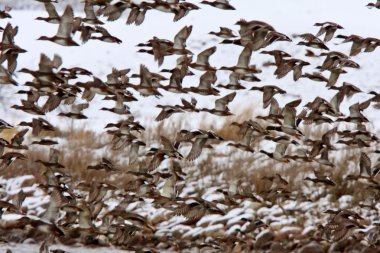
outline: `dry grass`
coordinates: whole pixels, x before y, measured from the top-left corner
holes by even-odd
[[[302,191],[302,188],[310,184],[303,180],[307,175],[311,175],[314,169],[330,175],[337,186],[327,188],[326,193],[332,194],[331,201],[336,201],[343,195],[352,195],[356,204],[370,192],[365,184],[358,182],[351,182],[346,180],[347,174],[358,174],[359,169],[358,162],[360,153],[356,150],[345,148],[343,150],[335,151],[338,156],[334,157],[333,151],[330,158],[336,166],[332,168],[314,163],[308,163],[294,162],[289,165],[282,165],[268,159],[257,151],[253,154],[231,147],[221,147],[222,152],[218,151],[219,145],[212,150],[205,149],[203,157],[195,162],[182,161],[183,170],[191,177],[200,180],[210,175],[217,185],[221,174],[225,185],[237,180],[243,184],[253,186],[255,193],[265,193],[270,189],[271,181],[261,179],[265,176],[271,176],[277,173],[281,174],[289,183],[286,190],[293,191]],[[72,129],[65,131],[59,131],[62,140],[57,148],[61,151],[60,163],[66,166],[62,172],[71,176],[74,181],[83,181],[88,183],[105,181],[121,187],[134,178],[123,172],[130,170],[138,170],[139,163],[128,165],[128,159],[122,159],[128,156],[129,149],[113,150],[111,146],[111,136],[105,133],[99,134],[85,128],[81,129]],[[12,177],[24,174],[31,174],[35,176],[38,182],[42,182],[43,165],[34,162],[38,159],[48,161],[49,147],[33,146],[24,152],[29,159],[15,162],[2,174],[7,177]],[[147,148],[151,146],[159,147],[159,136],[166,136],[174,139],[175,134],[180,130],[186,127],[186,122],[179,120],[175,122],[164,122],[149,124],[149,127],[138,137],[147,142]],[[254,109],[248,107],[237,117],[233,119],[226,118],[221,127],[214,130],[222,137],[229,141],[238,141],[237,127],[231,125],[232,121],[242,122],[248,118],[254,113]],[[103,157],[110,159],[121,172],[114,176],[110,172],[89,170],[87,166],[97,164]],[[304,126],[302,130],[305,134],[305,138],[318,139],[329,129],[325,127],[318,127],[311,131],[309,126]],[[4,131],[2,137],[9,139],[16,133],[11,131]],[[140,156],[140,164],[149,163],[151,157]],[[209,129],[211,126],[201,125],[201,129]],[[290,147],[292,153],[296,150]],[[323,187],[314,184],[313,187]],[[182,155],[186,156],[187,151]],[[256,151],[259,147],[254,147]]]

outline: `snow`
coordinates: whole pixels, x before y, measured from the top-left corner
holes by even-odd
[[[115,253],[126,253],[131,252],[133,251],[121,250],[114,247],[100,247],[92,248],[74,247],[70,247],[62,245],[53,245],[50,247],[48,247],[52,250],[57,249],[61,249],[71,253],[106,253],[110,252]],[[0,245],[0,251],[4,252],[8,249],[12,250],[15,253],[37,253],[41,251],[39,251],[40,245],[35,244],[31,244],[23,243],[25,244],[20,244],[6,243],[8,244],[4,244]]]
[[[348,208],[350,203],[352,202],[353,198],[353,196],[349,195],[344,195],[340,197],[338,201],[339,201],[341,209],[342,208]]]
[[[124,25],[125,15],[119,20],[105,25],[112,35],[119,37],[124,43],[118,45],[91,41],[76,48],[62,47],[56,44],[35,40],[42,35],[53,35],[57,31],[57,26],[34,20],[38,16],[46,16],[45,12],[41,10],[28,11],[24,10],[12,10],[12,20],[0,20],[0,27],[9,22],[20,27],[15,43],[28,51],[18,57],[18,70],[22,67],[37,69],[41,52],[51,57],[56,53],[63,57],[63,67],[78,66],[92,71],[94,75],[104,80],[113,67],[120,68],[132,68],[131,73],[136,73],[141,63],[146,64],[151,71],[160,71],[150,55],[136,53],[136,44],[147,41],[154,36],[170,39],[185,25],[193,25],[193,30],[188,42],[189,49],[196,54],[212,45],[217,44],[217,52],[210,58],[211,65],[218,67],[235,65],[242,47],[218,44],[220,40],[207,33],[218,30],[220,26],[232,27],[236,32],[239,27],[234,25],[240,18],[261,20],[273,25],[277,30],[288,35],[317,31],[314,22],[330,21],[337,22],[345,28],[340,34],[358,34],[362,36],[380,37],[378,26],[380,18],[378,11],[365,9],[363,1],[349,0],[321,0],[316,3],[300,0],[269,0],[265,1],[251,0],[236,0],[231,2],[238,11],[226,12],[203,5],[200,11],[193,11],[183,19],[175,23],[171,22],[172,16],[155,11],[149,11],[143,24],[137,27]],[[324,221],[326,216],[320,215],[326,208],[349,208],[353,197],[346,195],[339,198],[337,206],[330,203],[331,195],[319,198],[324,191],[322,187],[305,187],[305,191],[312,198],[318,198],[318,202],[307,202],[285,201],[282,206],[276,205],[269,207],[254,204],[250,201],[243,201],[239,207],[228,211],[226,215],[206,215],[197,224],[195,228],[181,224],[187,219],[181,216],[175,216],[158,224],[156,235],[169,235],[176,231],[182,232],[184,238],[191,238],[223,229],[221,222],[227,221],[228,229],[225,233],[232,234],[242,227],[237,224],[242,218],[261,219],[284,232],[298,228],[287,226],[296,223],[297,219],[285,215],[283,210],[288,211],[297,210],[306,217],[304,234],[314,229],[313,225]],[[128,104],[133,114],[143,125],[153,129],[158,126],[176,126],[187,129],[205,128],[209,126],[215,129],[223,125],[226,120],[232,121],[238,118],[238,112],[251,107],[253,116],[265,114],[262,108],[262,94],[258,92],[246,91],[239,92],[229,108],[237,115],[222,120],[217,116],[204,113],[197,114],[175,115],[161,124],[153,121],[159,110],[154,107],[158,104],[179,104],[181,96],[188,99],[193,95],[178,95],[162,91],[164,96],[159,99],[152,97],[144,98],[134,92],[139,101]],[[340,77],[338,84],[347,81],[356,85],[364,91],[343,102],[341,107],[343,113],[347,114],[349,105],[370,97],[366,92],[380,89],[380,77],[377,73],[380,68],[380,48],[371,54],[364,53],[351,58],[362,66],[359,70],[350,69],[347,74]],[[327,90],[320,84],[303,78],[294,84],[290,76],[277,80],[272,74],[274,68],[263,68],[263,72],[257,76],[263,81],[254,85],[275,84],[287,90],[288,94],[277,97],[281,105],[302,96],[303,101],[299,109],[316,96],[321,96],[329,100],[337,91]],[[107,112],[100,112],[98,108],[113,106],[113,102],[102,101],[97,94],[89,109],[84,112],[90,119],[80,122],[62,119],[55,116],[61,111],[69,111],[70,107],[62,105],[57,111],[47,114],[44,118],[62,128],[79,127],[101,132],[108,122],[115,122],[121,118]],[[39,214],[43,212],[42,205],[48,202],[50,198],[35,186],[22,187],[24,182],[35,177],[31,175],[5,179],[1,178],[0,182],[7,196],[15,195],[22,189],[26,192],[34,192],[33,196],[28,196],[23,204],[28,208],[35,211]],[[223,195],[216,192],[221,182],[225,183],[223,171],[217,177],[208,175],[195,182],[187,181],[180,197],[198,196],[199,189],[207,189],[201,193],[202,198],[210,202],[222,199]],[[14,87],[5,87],[1,91],[6,98],[0,112],[9,123],[16,126],[20,121],[31,120],[30,115],[6,107],[18,103],[23,96],[15,95]],[[234,159],[252,156],[249,153],[238,151],[229,156],[232,149],[225,144],[215,145],[215,151],[207,152],[211,156],[216,151],[219,159],[211,159],[221,165],[227,165]],[[140,214],[152,219],[169,214],[169,210],[154,207],[150,201],[146,200],[142,203],[137,202],[129,204],[127,210],[137,210]],[[293,43],[283,42],[276,43],[266,49],[282,49],[299,58],[304,58],[304,48],[294,45],[299,40],[295,38]],[[38,252],[39,245],[8,245],[0,245],[0,250],[11,249],[15,252]],[[60,245],[56,247],[72,252],[126,252],[115,249],[103,248],[90,249],[72,248]],[[371,120],[374,131],[380,128],[378,113],[371,106],[363,113]],[[335,39],[327,45],[333,50],[337,50],[347,53],[350,46]],[[251,62],[261,67],[262,63],[272,58],[254,51]],[[213,107],[215,98],[197,96],[199,107]],[[194,71],[197,75],[185,78],[184,87],[198,85],[199,71]],[[314,67],[321,64],[322,59],[306,59],[313,64],[305,68],[305,72],[312,73]],[[162,68],[172,68],[175,64],[175,56],[166,57]],[[218,71],[218,84],[228,81],[228,72]],[[116,207],[120,200],[111,198],[105,202],[110,211]],[[204,168],[200,167],[201,161],[194,161],[189,167],[198,169],[193,173],[198,176]],[[17,73],[16,80],[21,83],[31,79],[29,75]],[[18,219],[21,215],[11,214],[4,214],[1,219],[8,220]],[[259,148],[270,149],[276,145],[271,142],[262,142]],[[264,156],[258,157],[251,167],[261,163]],[[350,127],[345,124],[339,124],[339,130]],[[353,161],[350,168],[357,170],[357,166]],[[97,150],[100,157],[106,150]],[[168,161],[161,164],[160,168],[166,167]],[[249,89],[252,84],[243,82]],[[77,10],[75,15],[84,15]],[[276,170],[284,167],[276,165]],[[221,97],[229,92],[223,91]],[[80,41],[77,34],[74,39]]]
[[[26,175],[22,176],[8,179],[6,180],[2,179],[1,182],[2,180],[1,184],[5,184],[5,189],[7,193],[11,195],[16,194],[19,192],[22,185],[26,180],[34,179],[35,178],[31,175]]]

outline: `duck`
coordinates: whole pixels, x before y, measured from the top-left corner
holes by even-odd
[[[4,130],[5,129],[12,129],[13,127],[14,126],[10,124],[5,121],[6,120],[0,119],[0,132]]]
[[[107,79],[106,83],[107,85],[115,88],[116,92],[124,93],[126,95],[132,95],[132,94],[127,92],[123,92],[123,89],[126,87],[123,87],[123,84],[128,82],[129,81],[129,77],[126,75],[129,73],[131,69],[130,68],[120,69],[112,68],[112,69],[111,73],[107,74]]]
[[[125,102],[129,102],[138,101],[129,91],[125,90],[124,92],[116,91],[116,95],[106,96],[101,100],[108,100],[115,101],[116,104],[118,100]],[[65,104],[69,104],[71,103],[67,103]]]
[[[123,115],[130,114],[129,107],[123,103],[126,101],[124,99],[124,95],[119,93],[116,93],[116,103],[114,107],[112,108],[108,108],[102,107],[100,110],[112,112],[119,115]]]
[[[138,131],[136,132],[140,133],[146,129],[137,121],[134,121],[134,117],[133,115],[129,115],[128,114],[127,119],[122,120],[117,123],[109,123],[104,127],[107,128],[115,127],[119,129],[116,131],[122,134],[130,134],[132,130],[133,131]]]
[[[200,2],[202,3],[201,4],[211,5],[210,6],[224,10],[236,10],[235,7],[234,7],[230,4],[228,0],[222,0],[208,1],[204,0]]]
[[[292,42],[292,39],[290,38],[286,35],[282,33],[275,31],[269,31],[267,35],[265,36],[264,43],[262,47],[264,48],[269,46],[270,45],[275,42],[282,41]]]
[[[330,87],[329,89],[337,90],[341,92],[348,98],[350,98],[355,94],[363,92],[361,89],[356,86],[352,84],[347,82],[343,82],[342,86],[338,87],[339,86]]]
[[[0,10],[0,19],[12,18],[12,17],[8,12],[12,11],[10,10],[12,9],[8,6],[5,6],[3,10]]]
[[[187,225],[196,224],[200,219],[206,215],[211,214],[224,214],[224,212],[217,207],[216,204],[202,199],[200,198],[193,198],[186,201],[188,202],[183,203],[176,208],[173,212],[174,215],[178,216],[183,215],[186,219],[186,220],[183,224]]]
[[[180,132],[181,134],[177,136],[174,146],[174,147],[178,147],[181,142],[186,141],[193,141],[192,147],[186,158],[188,161],[192,161],[196,159],[201,155],[203,148],[208,140],[212,140],[223,141],[224,139],[212,131],[207,131],[199,129],[191,131],[184,130]]]
[[[133,4],[130,9],[131,9],[127,19],[126,24],[129,25],[134,23],[137,26],[141,25],[144,22],[146,13],[148,10],[152,9],[152,5],[150,3],[144,2],[139,3],[141,4],[137,4],[133,3]]]
[[[240,124],[236,122],[231,123],[231,125],[238,126],[239,128],[238,134],[240,137],[240,142],[236,143],[230,143],[226,145],[231,146],[232,146],[248,152],[254,153],[254,151],[251,145],[252,140],[254,137],[258,137],[264,134],[266,134],[266,129],[262,128],[260,124],[251,120],[247,121],[245,121],[241,124]],[[254,135],[255,131],[259,135]]]
[[[374,102],[374,108],[379,109],[380,107],[380,93],[378,93],[375,91],[371,91],[367,94],[369,94],[374,96],[370,99],[373,104]]]
[[[313,81],[322,82],[326,82],[326,84],[329,83],[329,79],[328,79],[325,77],[319,72],[315,72],[311,73],[305,73],[300,76],[300,78],[307,78]]]
[[[371,2],[366,5],[368,8],[373,8],[374,7],[378,9],[380,9],[380,0],[378,0],[374,3]]]
[[[339,118],[335,120],[338,122],[342,122],[342,121],[346,122],[357,123],[369,122],[369,121],[361,112],[369,107],[370,103],[370,100],[367,100],[367,101],[360,103],[359,102],[354,104],[349,107],[350,114],[349,116],[344,118]]]
[[[152,155],[153,157],[148,166],[148,171],[152,171],[158,167],[161,163],[164,160],[168,158],[174,158],[181,159],[183,158],[182,153],[178,152],[177,148],[169,139],[164,136],[160,136],[160,141],[163,147],[162,149],[152,148],[149,151],[146,155],[148,156]]]
[[[112,161],[104,157],[103,156],[101,161],[95,165],[91,165],[87,166],[87,170],[101,170],[103,169],[108,172],[115,172],[119,171],[113,163]],[[93,202],[95,201],[91,201],[89,202]],[[90,197],[89,199],[91,199]]]
[[[360,170],[360,174],[361,176],[372,177],[376,176],[376,174],[375,176],[372,169],[372,165],[371,160],[367,154],[363,152],[361,152],[359,164]]]
[[[159,97],[163,95],[158,91],[157,87],[154,87],[153,84],[154,84],[153,75],[145,65],[141,64],[140,67],[140,75],[139,73],[140,82],[138,85],[134,85],[129,83],[126,86],[134,89],[139,92],[142,96],[152,96]]]
[[[100,79],[94,76],[93,77],[93,81],[83,82],[77,82],[75,85],[80,88],[84,88],[84,90],[82,94],[82,99],[84,99],[88,102],[92,101],[96,94],[103,95],[115,95],[112,89],[107,85]]]
[[[305,55],[307,57],[314,58],[318,58],[321,56],[317,54],[313,51],[309,49],[307,49],[306,48],[304,56]]]
[[[87,116],[83,115],[82,112],[83,110],[88,108],[89,107],[89,103],[82,103],[80,104],[73,104],[71,107],[71,111],[67,113],[62,113],[64,112],[59,113],[58,116],[62,116],[74,119],[87,119]]]
[[[88,39],[91,39],[98,40],[110,43],[114,43],[121,44],[122,42],[123,41],[116,37],[111,35],[105,28],[98,26],[96,26],[95,29],[94,33],[99,33],[102,35],[100,36],[92,36]]]
[[[187,74],[188,71],[186,66],[184,65],[182,65],[181,69],[175,68],[171,71],[171,75],[169,80],[169,84],[165,86],[161,85],[160,88],[170,92],[182,94],[183,93],[187,93],[187,92],[182,86],[183,79],[184,79]]]
[[[31,142],[31,145],[41,145],[46,146],[57,145],[58,143],[58,142],[53,140],[47,139],[42,139],[38,141],[35,141]]]
[[[146,43],[140,43],[136,46],[141,46],[145,47],[147,46],[153,48],[150,50],[145,49],[141,49],[137,52],[149,53],[148,54],[154,55],[156,62],[157,60],[160,67],[164,60],[164,57],[175,54],[178,55],[191,55],[193,54],[190,50],[186,49],[186,42],[192,31],[192,25],[186,26],[181,29],[175,36],[173,42],[169,40],[165,40],[154,37]]]
[[[303,110],[296,118],[296,126],[300,126],[298,125],[303,121],[304,124],[307,125],[313,124],[318,125],[326,123],[328,123],[330,124],[334,122],[332,119],[326,116],[322,116],[324,115],[322,113],[313,111],[309,112],[307,110]]]
[[[34,87],[40,91],[52,92],[57,90],[58,88],[57,84],[63,83],[65,82],[58,74],[53,71],[56,69],[62,64],[62,60],[60,56],[55,54],[51,60],[47,55],[43,54],[40,55],[39,70],[32,70],[25,68],[20,69],[19,72],[26,73],[31,75],[37,80],[32,82],[27,82],[26,85]]]
[[[58,3],[58,0],[36,0],[36,1],[44,3],[47,2],[54,3]]]
[[[176,12],[178,12],[177,8],[179,8],[179,1],[168,1],[158,0],[156,1],[150,5],[153,9],[166,13],[172,13],[176,14]]]
[[[164,42],[165,43],[161,43],[160,40],[153,39],[148,43],[151,45],[152,49],[140,49],[136,52],[141,53],[147,53],[154,56],[154,60],[157,61],[158,65],[159,66],[161,66],[163,64],[165,56],[168,56],[172,54],[172,53],[169,52],[169,48],[170,49],[172,44]]]
[[[112,4],[106,3],[104,6],[104,8],[101,8],[98,12],[98,14],[102,15],[106,17],[107,17],[107,21],[114,21],[120,18],[126,9],[134,7],[136,4],[130,1],[126,1],[128,2],[117,2]]]
[[[322,56],[326,56],[321,66],[320,67],[316,67],[318,68],[322,71],[330,69],[333,69],[338,67],[339,63],[340,62],[344,60],[349,58],[349,56],[343,53],[336,51],[331,51],[327,53],[323,52],[319,55]]]
[[[277,79],[280,79],[286,76],[289,72],[293,71],[293,80],[296,81],[302,76],[302,68],[305,66],[310,65],[310,63],[299,59],[285,59],[287,60],[282,60],[280,64],[277,67],[277,68],[274,73],[275,74]]]
[[[270,31],[275,31],[275,29],[269,24],[265,22],[257,20],[247,21],[243,19],[242,19],[235,23],[240,26],[239,32],[241,39],[241,45],[244,46],[249,45],[247,44],[252,44],[252,51],[256,51],[264,47],[266,43],[265,38]]]
[[[177,113],[182,113],[186,112],[177,106],[163,105],[158,105],[155,107],[160,108],[161,108],[161,112],[159,113],[155,119],[155,121],[161,121],[168,118],[174,114]]]
[[[185,100],[187,99],[181,98],[181,101],[182,105],[176,105],[176,107],[182,110],[190,112],[197,112],[201,111],[197,108],[196,109],[197,101],[193,96],[190,101]]]
[[[284,59],[285,58],[290,57],[292,56],[288,53],[282,50],[274,50],[266,51],[268,50],[264,50],[259,53],[261,54],[266,54],[271,55],[273,56],[275,60],[275,64],[276,66],[280,66]]]
[[[195,10],[199,10],[201,8],[196,5],[192,3],[185,1],[181,2],[179,2],[174,9],[175,16],[173,17],[173,21],[176,22],[178,21],[187,15],[191,11]]]
[[[282,189],[288,185],[289,185],[288,181],[283,178],[279,173],[274,174],[276,175],[270,176],[265,176],[260,179],[271,181],[272,182],[271,189],[272,190]]]
[[[364,39],[363,44],[364,52],[371,52],[375,51],[375,50],[379,45],[380,47],[380,39],[376,38],[368,37]]]
[[[347,72],[347,71],[341,68],[337,67],[338,68],[334,68],[327,70],[330,71],[330,75],[328,81],[326,85],[326,87],[333,87],[337,82],[341,74],[346,74]]]
[[[15,44],[14,39],[18,32],[18,26],[14,27],[9,23],[8,23],[3,30],[2,39],[0,43],[1,57],[1,62],[7,61],[7,68],[6,68],[9,73],[9,74],[13,74],[16,69],[17,65],[17,59],[19,54],[27,52],[26,50],[22,48]]]
[[[305,140],[304,144],[308,145],[312,146],[311,152],[310,150],[309,153],[311,157],[315,157],[325,150],[325,149],[329,151],[330,150],[336,150],[336,149],[332,144],[332,139],[335,134],[337,134],[337,127],[334,127],[334,128],[327,130],[329,131],[324,132],[320,140],[313,141],[309,139]]]
[[[5,228],[11,230],[11,229],[20,228],[24,229],[28,226],[30,226],[31,230],[35,233],[41,233],[45,236],[51,235],[55,237],[62,237],[65,235],[63,231],[54,224],[46,222],[42,220],[38,219],[32,219],[26,216],[24,216],[19,219],[7,222],[5,225]]]
[[[71,34],[73,26],[74,16],[72,7],[68,4],[64,12],[60,18],[58,30],[57,34],[52,37],[42,36],[37,40],[45,40],[50,41],[63,46],[79,46],[79,44],[74,41],[71,37]]]
[[[191,71],[190,71],[188,67],[189,65],[192,61],[192,56],[182,55],[176,59],[176,65],[174,68],[170,69],[161,69],[160,72],[172,73],[177,69],[181,70],[181,72],[182,74],[182,71],[186,71],[185,74],[185,76],[192,76],[195,74]]]
[[[140,147],[144,147],[147,144],[139,140],[131,140],[129,146],[129,150],[130,150],[128,162],[130,164],[134,164],[139,156],[139,151]]]
[[[56,93],[55,94],[53,93],[47,94],[48,98],[42,108],[45,112],[45,113],[50,112],[58,108],[58,107],[61,103],[63,100],[71,98],[71,97],[75,99],[76,97],[76,95],[69,92],[67,92],[63,89],[58,89]]]
[[[24,145],[23,147],[22,144],[24,141],[24,137],[29,130],[30,129],[24,129],[22,130],[17,132],[12,138],[8,147],[14,149],[24,149]],[[26,149],[28,148],[26,147],[25,147]]]
[[[94,9],[94,5],[92,0],[85,0],[84,8],[85,18],[83,18],[79,19],[83,22],[94,25],[103,25],[104,23],[98,19],[95,13]]]
[[[10,107],[17,110],[21,110],[27,113],[35,115],[45,115],[45,112],[42,107],[39,106],[32,102],[25,100],[21,100],[22,105],[13,105]]]
[[[216,100],[215,103],[215,108],[211,109],[205,108],[199,110],[201,111],[208,112],[215,115],[220,116],[228,116],[233,115],[229,110],[228,105],[231,101],[232,102],[236,95],[236,92],[231,92],[233,93],[228,94],[225,96]]]
[[[216,71],[214,70],[207,70],[200,78],[198,87],[194,87],[184,88],[185,91],[190,92],[196,93],[205,96],[213,95],[215,96],[219,95],[219,90],[215,89],[211,85],[216,82],[217,77],[216,76]]]
[[[277,143],[288,144],[299,145],[299,143],[297,141],[293,140],[288,136],[285,135],[279,136],[274,137],[269,135],[266,135],[264,138],[265,140],[269,140]]]
[[[11,165],[14,161],[19,160],[26,160],[27,158],[28,157],[23,154],[18,152],[8,152],[4,154],[3,154],[0,158],[2,161],[0,165],[0,171],[2,171],[2,172]]]
[[[261,73],[261,70],[257,69],[255,65],[250,65],[250,62],[252,54],[252,50],[251,45],[247,45],[243,50],[239,56],[238,61],[236,65],[231,67],[222,66],[219,70],[225,70],[232,71],[241,76],[244,76],[248,74],[254,74]]]
[[[360,224],[359,220],[364,220],[361,216],[355,212],[347,209],[340,209],[336,211],[332,210],[327,210],[323,213],[328,213],[332,216],[324,228],[324,232],[327,238],[332,240],[336,242],[338,241],[342,241],[350,237],[354,229],[361,229],[366,228]]]
[[[229,83],[224,85],[222,84],[218,84],[217,87],[223,88],[231,90],[244,90],[245,88],[240,82],[239,75],[234,72],[231,72],[229,76]]]
[[[295,107],[299,105],[301,103],[301,99],[290,102],[288,103],[287,103],[283,109],[282,114],[284,118],[283,124],[280,126],[269,126],[268,125],[267,130],[273,130],[283,132],[287,134],[291,135],[299,139],[304,135],[298,128],[297,130],[296,121],[296,111]]]
[[[315,170],[313,170],[315,178],[305,177],[304,180],[306,181],[310,181],[314,183],[319,183],[323,184],[327,186],[335,186],[336,184],[336,183],[332,181],[330,177],[326,176]]]
[[[319,26],[320,28],[321,29],[317,32],[316,37],[318,37],[324,34],[325,34],[323,41],[326,42],[330,41],[333,37],[335,32],[339,29],[344,29],[342,26],[334,22],[326,21],[328,22],[315,23],[314,26]]]
[[[192,54],[192,52],[186,49],[186,42],[190,35],[194,26],[190,25],[182,28],[175,36],[173,41],[173,45],[171,49],[170,50],[171,53],[175,54],[184,55],[188,54]]]
[[[221,38],[227,39],[236,38],[237,36],[233,33],[232,29],[225,27],[220,27],[220,31],[219,32],[215,32],[213,31],[209,32],[209,34],[217,36]]]
[[[337,132],[342,138],[346,138],[359,139],[366,142],[370,142],[372,141],[379,142],[379,140],[376,135],[368,131],[367,130],[364,124],[357,124],[357,131],[346,130]]]
[[[334,163],[332,163],[329,159],[329,153],[330,149],[326,147],[324,149],[323,147],[320,153],[320,157],[318,158],[314,158],[313,160],[318,163],[322,165],[325,165],[331,167],[335,167]]]
[[[300,34],[299,37],[306,41],[304,41],[298,42],[297,45],[305,45],[303,46],[311,47],[323,50],[328,50],[329,52],[329,48],[325,45],[323,41],[321,40],[316,36],[310,33]]]
[[[263,107],[264,109],[268,107],[271,103],[272,99],[274,99],[274,95],[279,94],[286,94],[286,91],[282,89],[277,86],[271,85],[265,85],[261,87],[252,86],[250,90],[257,90],[263,92]]]
[[[198,54],[196,62],[188,64],[190,65],[188,66],[197,70],[203,71],[210,70],[215,70],[215,68],[210,66],[209,61],[210,56],[216,52],[216,46],[212,46],[214,47],[211,47],[202,51],[202,52]]]
[[[79,67],[75,67],[69,68],[63,67],[59,69],[58,73],[64,75],[73,76],[84,75],[88,76],[92,76],[93,74],[92,72],[86,69]]]
[[[46,11],[47,11],[48,15],[48,17],[37,17],[36,20],[44,21],[53,24],[60,24],[61,18],[57,12],[55,6],[50,2],[44,2],[44,6]]]
[[[374,182],[373,180],[379,171],[377,167],[379,166],[374,166],[373,168],[372,163],[370,157],[364,152],[360,152],[359,165],[359,175],[348,175],[346,178],[349,180],[368,179],[367,180]]]
[[[352,44],[349,55],[352,56],[358,55],[361,51],[363,47],[364,38],[360,36],[353,34],[348,36],[344,35],[337,35],[336,38],[338,38],[343,39],[342,43],[347,43],[352,42]]]
[[[10,84],[16,86],[18,86],[18,82],[17,81],[13,79],[12,74],[5,68],[1,65],[0,66],[0,84]]]
[[[277,143],[276,146],[275,151],[272,153],[268,152],[264,150],[260,150],[259,152],[264,154],[268,156],[268,157],[277,161],[285,163],[289,163],[290,161],[285,155],[286,150],[289,144],[283,143]]]

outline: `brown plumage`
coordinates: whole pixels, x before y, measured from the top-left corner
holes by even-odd
[[[224,10],[235,10],[235,8],[230,4],[228,0],[222,0],[208,1],[204,0],[200,2],[203,4],[210,5],[210,6]]]
[[[218,32],[210,32],[208,33],[225,39],[227,39],[233,38],[237,37],[230,28],[224,27],[220,27],[220,31]]]
[[[215,107],[212,109],[204,108],[199,110],[202,111],[209,112],[209,113],[220,116],[228,116],[233,115],[229,110],[228,105],[231,101],[232,102],[236,95],[236,92],[233,92],[229,94],[221,98],[220,98],[215,101]]]
[[[306,177],[305,176],[304,180],[313,182],[314,183],[320,183],[329,186],[335,186],[336,184],[332,181],[330,177],[326,176],[315,170],[314,171],[314,178]]]
[[[339,29],[343,29],[343,27],[336,23],[327,21],[328,22],[316,23],[315,22],[314,26],[319,26],[320,28],[316,35],[318,37],[324,34],[325,34],[324,41],[325,42],[326,42],[330,41],[333,37],[335,32]]]
[[[2,171],[11,165],[14,161],[19,159],[20,160],[24,160],[28,158],[24,155],[20,153],[16,152],[8,152],[6,153],[0,157],[0,158],[2,161],[0,165],[0,171]]]
[[[286,94],[286,91],[276,86],[272,85],[264,85],[266,86],[258,87],[253,86],[250,90],[257,90],[263,92],[263,107],[264,109],[268,107],[270,104],[275,94]]]
[[[300,34],[299,37],[306,41],[302,41],[296,44],[299,45],[303,45],[309,47],[317,48],[318,49],[329,50],[329,49],[324,43],[324,42],[317,37],[310,33]]]
[[[42,36],[37,40],[48,40],[63,46],[80,46],[72,39],[71,34],[73,26],[74,18],[73,10],[71,6],[69,5],[68,4],[64,12],[61,17],[60,17],[58,30],[56,35],[50,38],[46,36]]]

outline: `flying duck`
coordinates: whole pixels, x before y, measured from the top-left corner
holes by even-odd
[[[73,28],[74,16],[73,10],[71,6],[69,5],[68,4],[64,12],[60,18],[58,30],[56,35],[52,37],[42,36],[37,40],[44,40],[51,41],[57,44],[64,46],[80,46],[72,39],[71,34]]]

